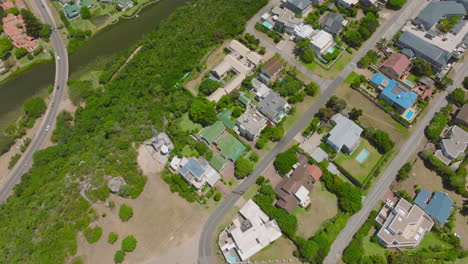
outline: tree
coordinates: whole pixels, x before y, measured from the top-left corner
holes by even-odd
[[[133,252],[137,245],[137,241],[135,237],[132,235],[130,235],[126,237],[122,240],[122,250],[124,250],[126,252]]]
[[[296,42],[295,53],[296,55],[301,56],[303,55],[305,51],[310,49],[311,45],[311,40],[308,38],[301,38]]]
[[[317,114],[320,119],[326,122],[327,121],[331,119],[335,113],[334,113],[333,109],[326,107],[322,107],[321,109],[320,107],[318,114]]]
[[[133,214],[133,208],[125,204],[122,204],[119,210],[119,216],[121,220],[121,221],[126,222],[131,218],[132,218]]]
[[[457,88],[450,94],[450,98],[456,105],[460,106],[463,106],[465,103],[465,91],[461,88]]]
[[[95,243],[99,240],[102,234],[102,228],[98,226],[97,226],[93,228],[88,227],[85,229],[83,233],[86,239],[90,244]]]
[[[362,116],[363,112],[362,109],[352,108],[350,112],[349,111],[349,115],[350,119],[357,121],[358,121],[359,117]]]
[[[326,104],[327,107],[332,109],[336,112],[340,112],[346,108],[347,104],[344,100],[334,95],[330,97]]]
[[[81,18],[84,19],[90,19],[91,17],[91,13],[88,7],[81,7],[80,12]]]
[[[308,64],[313,62],[315,57],[315,53],[312,49],[308,49],[304,51],[304,52],[300,57],[303,62]]]
[[[466,89],[468,89],[468,77],[465,77],[463,81],[463,87]]]
[[[189,112],[189,116],[191,120],[204,126],[207,126],[212,124],[216,122],[217,118],[216,112],[215,109],[215,104],[212,102],[202,98],[199,98],[194,101],[190,107]]]
[[[400,182],[404,181],[409,178],[409,174],[412,168],[412,165],[409,163],[405,163],[400,169],[398,172],[396,180]]]
[[[34,97],[32,98],[27,100],[24,105],[24,111],[27,116],[33,118],[37,118],[41,116],[46,110],[46,105],[44,99],[40,97]]]
[[[115,252],[114,258],[114,262],[117,263],[122,263],[124,261],[126,253],[122,250],[119,250]]]
[[[304,87],[304,90],[308,96],[313,96],[317,95],[320,87],[317,83],[313,82],[312,82],[308,84]]]
[[[397,10],[401,8],[406,2],[408,0],[389,0],[387,3],[387,7],[391,9]]]
[[[25,23],[27,34],[35,38],[39,38],[41,35],[41,31],[43,27],[43,25],[40,21],[30,10],[26,9],[21,9],[20,13]]]
[[[3,35],[1,36],[0,37],[0,59],[6,60],[10,55],[13,48],[13,46],[10,40],[7,36]]]
[[[43,23],[42,28],[40,32],[40,37],[46,39],[46,40],[50,38],[50,36],[52,33],[52,26],[48,24],[44,24]]]
[[[243,114],[245,110],[243,108],[239,107],[235,107],[232,112],[233,117],[237,118]]]
[[[213,198],[215,201],[220,201],[222,197],[222,196],[220,192],[216,192]]]
[[[20,14],[20,10],[16,7],[13,7],[8,9],[4,12],[7,14],[11,13],[12,14],[16,16]]]
[[[216,90],[222,86],[220,82],[207,78],[206,77],[201,83],[199,87],[199,91],[205,95],[207,96],[211,94]]]
[[[244,178],[246,177],[253,171],[254,167],[252,162],[245,158],[241,158],[235,161],[235,175],[240,178]]]
[[[349,29],[343,33],[343,40],[350,46],[354,48],[356,48],[360,47],[361,43],[363,42],[363,38],[360,32],[359,32],[355,30]]]
[[[384,131],[380,130],[376,130],[372,128],[366,128],[364,132],[364,137],[366,137],[373,146],[382,154],[384,154],[388,152],[393,149],[395,143],[391,140],[389,134]]]
[[[19,59],[25,56],[28,52],[26,49],[27,48],[19,48],[15,50],[14,53],[15,57],[18,59]]]
[[[364,68],[366,68],[370,66],[370,64],[375,63],[377,62],[379,58],[378,54],[374,51],[373,50],[369,50],[359,61],[358,63],[359,67]]]
[[[11,145],[13,145],[14,141],[10,136],[2,135],[0,135],[0,155],[4,154],[6,152],[10,149]]]
[[[276,169],[280,175],[284,175],[287,174],[298,161],[298,159],[296,155],[296,150],[294,147],[290,149],[277,155],[274,161],[274,165]]]
[[[413,60],[413,65],[411,69],[412,73],[416,75],[417,76],[430,76],[432,73],[432,65],[428,62],[425,60],[421,58],[417,58]]]
[[[110,232],[108,236],[107,242],[110,244],[114,244],[118,239],[118,234],[114,233],[115,232]]]

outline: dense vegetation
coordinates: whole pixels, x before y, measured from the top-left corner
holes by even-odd
[[[11,42],[7,36],[6,35],[2,35],[1,37],[0,35],[0,59],[6,60],[11,54],[11,50],[13,49],[13,46]]]
[[[426,128],[425,131],[426,136],[431,142],[436,143],[437,143],[439,139],[442,132],[449,122],[450,120],[450,114],[452,111],[451,107],[448,106],[441,109],[439,113],[437,113]]]
[[[101,236],[103,231],[101,227],[97,226],[93,228],[89,227],[86,228],[83,233],[88,243],[94,243],[98,242]]]
[[[133,217],[133,209],[132,207],[125,204],[122,204],[119,210],[119,219],[120,217],[121,221],[126,222],[131,218]]]
[[[293,167],[298,161],[297,154],[296,156],[297,146],[295,146],[283,152],[279,153],[276,157],[273,163],[275,168],[278,172],[281,175],[285,175],[289,172],[290,172]]]
[[[412,66],[411,71],[414,75],[419,76],[431,76],[432,72],[432,65],[428,62],[425,60],[421,58],[417,58],[412,61]]]
[[[190,3],[196,3],[178,9],[141,42],[143,48],[117,76],[114,80],[106,85],[105,92],[92,95],[87,99],[85,107],[79,107],[69,128],[62,127],[54,133],[65,142],[35,153],[33,166],[22,178],[11,197],[0,208],[0,247],[2,251],[0,263],[63,263],[68,256],[76,253],[76,234],[88,226],[95,214],[80,194],[79,181],[84,180],[91,182],[97,191],[86,191],[87,195],[95,198],[98,193],[101,198],[110,195],[103,175],[123,176],[128,184],[128,196],[134,198],[141,193],[146,180],[139,172],[136,162],[136,152],[130,143],[136,141],[137,145],[152,136],[149,124],[153,124],[158,129],[164,129],[164,117],[166,112],[172,112],[174,116],[179,116],[188,110],[191,98],[186,92],[174,86],[186,72],[191,71],[211,48],[225,39],[233,37],[243,31],[245,22],[267,1],[196,0]],[[185,137],[173,137],[177,149],[181,149]],[[171,128],[174,133],[184,134],[179,129]]]
[[[362,195],[362,191],[356,187],[344,181],[337,176],[332,174],[326,170],[325,166],[321,166],[324,172],[320,180],[325,184],[326,189],[336,195],[338,199],[338,204],[340,208],[343,212],[347,212],[353,214],[360,210],[362,207],[361,197]]]
[[[199,86],[199,91],[205,95],[207,95],[207,96],[211,94],[216,90],[222,86],[220,82],[207,78],[203,80]]]
[[[461,107],[466,103],[465,95],[465,91],[461,88],[456,88],[455,90],[451,92],[449,97],[451,102],[452,102],[458,106]]]
[[[48,39],[50,36],[52,32],[51,26],[47,24],[43,24],[30,10],[26,9],[21,9],[20,14],[21,12],[21,16],[25,23],[26,29],[27,34],[35,38],[41,38]]]
[[[379,58],[378,54],[373,50],[369,50],[363,57],[362,56],[358,62],[358,66],[362,68],[366,68],[370,66],[372,64],[374,64],[378,62]]]
[[[396,180],[400,182],[405,180],[409,178],[409,173],[411,172],[412,168],[412,164],[407,162],[400,168],[397,174]]]
[[[365,16],[359,20],[356,26],[351,26],[343,32],[343,41],[353,48],[357,48],[361,46],[363,42],[370,38],[370,37],[376,30],[379,27],[378,14],[377,12],[367,12]]]
[[[375,129],[371,127],[364,129],[363,137],[364,137],[369,140],[370,143],[382,154],[388,153],[388,152],[392,150],[394,146],[394,142],[391,139],[387,132],[383,131],[384,130]]]

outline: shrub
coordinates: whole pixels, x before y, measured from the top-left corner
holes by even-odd
[[[85,229],[83,233],[86,239],[90,244],[95,243],[99,240],[102,235],[102,228],[98,226],[93,228],[88,227]]]
[[[244,178],[246,177],[253,171],[254,167],[253,163],[249,160],[245,158],[241,158],[235,161],[235,175],[240,178]]]
[[[117,263],[122,263],[124,260],[126,254],[125,251],[121,250],[119,250],[115,252],[114,258],[114,262]]]
[[[132,219],[133,213],[133,208],[125,204],[122,204],[119,211],[119,215],[120,219],[124,222],[127,222],[131,217]]]
[[[38,118],[39,117],[45,112],[47,107],[43,98],[39,97],[33,97],[25,102],[24,107],[24,111],[28,117],[34,118]]]
[[[14,53],[15,57],[18,59],[19,59],[25,56],[28,52],[26,49],[27,48],[19,48],[15,50]]]
[[[376,129],[369,127],[371,128],[366,128],[364,132],[364,137],[369,140],[370,143],[382,154],[384,154],[392,150],[394,146],[394,142],[391,140],[389,134],[384,131]]]
[[[199,87],[199,91],[205,95],[207,96],[211,94],[216,90],[222,86],[220,82],[207,78],[206,77],[201,83]]]
[[[401,182],[409,178],[409,174],[412,168],[412,165],[409,163],[405,163],[400,169],[398,172],[397,177],[397,181]]]
[[[21,157],[21,154],[18,153],[16,154],[13,156],[12,156],[8,165],[8,169],[12,169],[16,164]]]
[[[297,148],[293,147],[286,151],[278,154],[275,159],[274,161],[274,165],[276,169],[280,175],[284,175],[287,174],[298,161],[298,159],[296,155],[296,152]]]
[[[14,141],[10,136],[0,135],[0,155],[4,154],[6,152],[10,149],[11,145],[13,145]]]
[[[110,232],[108,236],[107,242],[110,244],[114,244],[118,239],[118,234],[114,233],[115,232]]]
[[[122,241],[122,250],[124,250],[126,252],[133,252],[137,245],[137,241],[135,237],[132,235],[125,237]]]
[[[215,201],[220,201],[222,197],[222,196],[220,192],[216,192],[213,198]]]
[[[447,125],[450,120],[450,116],[448,115],[452,112],[450,107],[443,107],[440,112],[434,116],[429,125],[426,127],[425,132],[426,135],[429,140],[434,143],[437,143],[439,139],[442,132]]]

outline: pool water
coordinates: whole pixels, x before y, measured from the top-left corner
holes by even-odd
[[[236,263],[240,261],[237,257],[236,255],[231,254],[231,252],[227,252],[224,254],[226,259],[228,262],[229,263]]]
[[[370,152],[365,149],[361,150],[361,151],[356,158],[357,161],[362,164],[368,157],[370,154]]]
[[[327,51],[327,53],[333,53],[335,49],[334,47],[330,47]]]
[[[407,80],[404,81],[406,85],[407,84],[409,87],[413,88],[414,86],[414,85],[411,81]]]
[[[273,26],[269,23],[266,21],[265,21],[261,24],[264,26],[268,28],[269,29],[273,29]]]
[[[406,119],[410,119],[414,114],[414,112],[412,111],[408,111],[405,116]]]

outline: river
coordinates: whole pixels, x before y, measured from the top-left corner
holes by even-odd
[[[162,1],[144,8],[138,17],[130,20],[122,19],[120,22],[105,29],[92,38],[81,48],[69,57],[70,68],[70,76],[74,76],[88,66],[98,61],[113,55],[128,48],[145,35],[153,30],[155,26],[170,14],[178,7],[184,4],[187,0],[162,0]],[[7,83],[0,86],[0,129],[4,128],[19,116],[22,105],[28,98],[45,92],[47,88],[53,85],[55,73],[55,65],[50,63],[37,65],[17,78]]]

